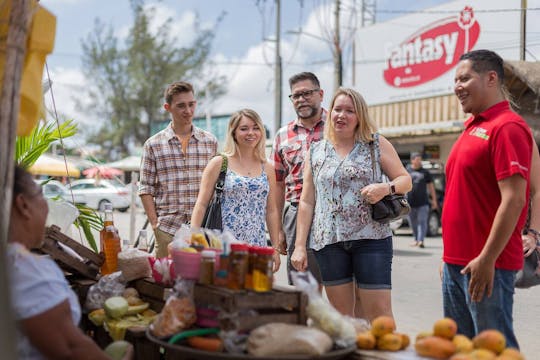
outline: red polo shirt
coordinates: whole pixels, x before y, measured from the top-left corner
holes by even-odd
[[[528,195],[532,145],[532,137],[529,127],[519,115],[510,110],[508,101],[503,101],[493,106],[477,116],[469,118],[465,123],[465,129],[454,145],[450,153],[446,168],[446,191],[442,219],[443,242],[444,246],[443,259],[448,264],[465,265],[478,255],[485,245],[501,200],[498,181],[519,173],[527,182],[527,200]],[[522,211],[517,224],[508,243],[496,261],[496,268],[511,270],[520,270],[523,264],[523,255],[521,232],[526,220],[527,206]]]

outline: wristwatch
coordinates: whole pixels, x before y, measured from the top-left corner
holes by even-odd
[[[394,195],[396,193],[395,184],[393,183],[389,183],[390,187],[390,195]]]

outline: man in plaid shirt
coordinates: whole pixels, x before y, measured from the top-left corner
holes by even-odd
[[[144,145],[141,163],[141,173],[140,184],[138,193],[156,238],[156,258],[168,256],[167,246],[172,240],[173,236],[183,223],[189,222],[198,194],[202,173],[208,162],[217,152],[217,140],[215,136],[208,132],[194,126],[192,122],[196,106],[196,102],[192,85],[186,82],[175,82],[168,86],[164,94],[165,100],[164,109],[170,113],[171,123],[164,129],[147,140]]]
[[[279,249],[280,253],[287,254],[287,268],[289,283],[292,284],[290,271],[293,270],[290,259],[295,247],[297,208],[302,190],[304,159],[311,143],[318,141],[323,138],[324,119],[327,113],[321,106],[324,92],[320,87],[319,79],[312,72],[303,72],[292,76],[289,80],[291,92],[289,96],[297,114],[297,118],[285,126],[279,129],[275,137],[272,152],[270,157],[275,169],[278,188],[278,208],[283,212],[283,228],[280,234]],[[313,251],[308,248],[308,268],[320,284],[322,279]]]

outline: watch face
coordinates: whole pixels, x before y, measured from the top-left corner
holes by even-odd
[[[393,184],[391,184],[391,194],[395,194],[395,185]]]

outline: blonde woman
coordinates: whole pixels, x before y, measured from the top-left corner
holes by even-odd
[[[411,188],[411,178],[402,164],[395,150],[388,140],[376,133],[376,126],[369,118],[366,103],[360,94],[352,89],[340,88],[333,97],[325,125],[324,139],[311,145],[304,167],[304,182],[298,210],[296,246],[291,258],[292,265],[299,271],[305,271],[307,266],[306,247],[308,236],[320,269],[326,293],[329,300],[336,309],[345,315],[361,317],[371,320],[380,315],[392,316],[391,293],[392,235],[388,224],[381,224],[371,219],[371,205],[391,193],[407,193]],[[373,176],[371,150],[373,146],[376,167],[390,179],[391,183],[383,183],[379,171]]]
[[[232,232],[237,239],[253,245],[262,246],[267,246],[266,241],[265,223],[268,229],[271,242],[276,250],[278,242],[278,234],[281,227],[279,213],[277,209],[275,172],[271,164],[267,162],[265,154],[265,145],[266,139],[265,130],[260,116],[254,111],[250,109],[243,109],[232,114],[229,122],[223,154],[227,156],[228,164],[223,193],[222,214],[223,229]],[[191,220],[191,227],[200,227],[207,207],[214,193],[214,187],[217,182],[223,160],[221,156],[216,156],[209,163],[203,172],[200,190]],[[274,250],[274,272],[278,270],[280,265],[279,253]]]

